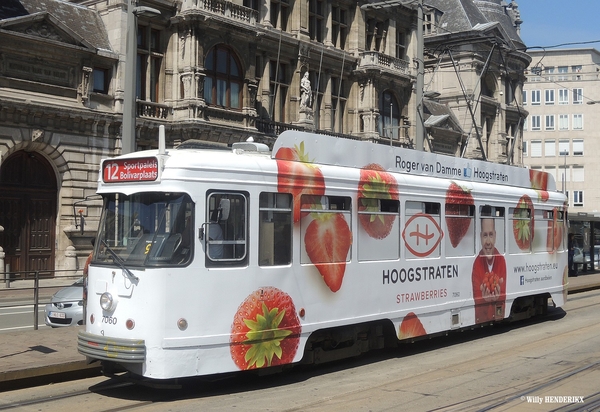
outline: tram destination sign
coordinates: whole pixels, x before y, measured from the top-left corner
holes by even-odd
[[[154,157],[143,157],[145,158],[113,159],[108,159],[103,162],[102,167],[103,182],[108,183],[137,182],[146,181],[155,181],[158,177],[158,160]]]

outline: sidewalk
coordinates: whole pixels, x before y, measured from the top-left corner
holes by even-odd
[[[99,363],[87,365],[84,356],[77,352],[77,333],[85,327],[83,326],[53,329],[48,328],[0,334],[0,392],[4,390],[7,382],[14,380],[46,376],[61,373],[95,368],[99,370]],[[569,278],[569,294],[600,288],[600,273],[596,272]]]

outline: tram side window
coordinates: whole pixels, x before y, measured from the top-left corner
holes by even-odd
[[[509,208],[510,216],[510,226],[513,231],[513,236],[510,236],[509,247],[509,253],[514,254],[531,252],[531,245],[534,239],[534,234],[532,230],[533,222],[533,210],[524,205],[523,207]]]
[[[535,232],[534,239],[546,239],[545,245],[534,245],[534,250],[551,252],[563,250],[563,242],[564,212],[555,208],[552,210],[543,210],[539,211],[539,217],[536,217]],[[538,210],[534,213],[538,216]],[[544,221],[547,223],[537,223]]]
[[[446,224],[445,245],[445,252],[447,257],[472,256],[475,254],[475,206],[465,203],[461,204],[460,198],[457,198],[452,201],[445,204],[445,220]]]
[[[411,201],[407,201],[405,205],[405,217],[406,223],[403,235],[406,252],[405,256],[409,259],[422,258],[433,258],[441,256],[441,239],[442,235],[441,222],[441,208],[440,203]]]
[[[497,254],[503,255],[505,252],[505,209],[501,207],[496,207],[488,205],[480,206],[480,233],[479,233],[482,251],[485,252],[485,249],[493,247],[497,250]]]
[[[351,201],[350,197],[332,196],[319,196],[303,195],[301,199],[301,211],[302,215],[301,224],[301,263],[306,264],[346,262],[350,261],[352,239],[351,226]],[[332,255],[323,252],[330,250],[338,252],[346,247],[348,251],[346,256]],[[331,245],[332,241],[338,244]]]
[[[532,248],[533,252],[542,252],[551,251],[553,243],[552,233],[553,223],[553,212],[550,210],[534,210],[534,233],[533,238],[536,241],[532,243]]]
[[[260,194],[259,203],[259,211],[260,215],[259,224],[259,265],[263,266],[284,265],[291,263],[292,257],[292,198],[291,194],[281,193],[269,193],[265,192]]]
[[[357,236],[358,246],[358,257],[359,261],[387,260],[397,260],[400,256],[400,204],[398,200],[390,199],[358,198],[358,215],[359,223]]]
[[[206,220],[201,229],[200,237],[204,242],[206,257],[207,266],[215,266],[215,264],[247,264],[247,193],[211,192],[207,197]]]

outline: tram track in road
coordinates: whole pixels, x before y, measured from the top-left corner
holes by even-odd
[[[242,409],[261,398],[294,397],[294,402],[280,402],[274,411],[334,411],[353,410],[348,405],[369,405],[378,396],[393,394],[400,399],[414,400],[414,404],[406,401],[406,409],[439,411],[470,410],[526,410],[522,397],[546,394],[557,395],[569,394],[586,396],[586,409],[600,406],[600,396],[595,389],[574,393],[560,390],[567,385],[600,376],[600,359],[584,354],[586,340],[598,343],[593,336],[598,327],[591,321],[597,312],[599,292],[585,294],[593,299],[573,299],[564,310],[550,308],[547,315],[519,322],[453,333],[446,337],[437,337],[391,349],[371,352],[360,357],[317,366],[299,366],[281,374],[260,377],[247,373],[240,373],[211,383],[201,378],[188,378],[180,389],[156,389],[134,384],[123,377],[111,378],[96,377],[70,383],[57,383],[36,388],[29,397],[0,397],[0,411],[38,410],[43,411],[65,410],[64,403],[94,405],[86,410],[113,412],[129,410],[158,410],[163,402],[199,405],[200,409],[213,410],[222,398]],[[462,398],[452,393],[452,386],[473,385],[489,377],[497,381],[485,390],[473,390]],[[499,377],[510,376],[510,369],[520,364],[532,365],[517,378],[503,380]],[[566,345],[581,346],[573,358],[559,360]],[[353,374],[364,374],[371,377],[360,385],[349,382]],[[318,381],[310,396],[299,397],[303,386],[313,385],[313,381]],[[552,410],[570,412],[569,405],[556,404]],[[324,390],[333,380],[337,390]],[[53,390],[53,394],[44,396],[38,394]],[[375,406],[374,410],[394,410]]]

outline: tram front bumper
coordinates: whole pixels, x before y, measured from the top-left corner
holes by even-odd
[[[146,358],[146,348],[144,340],[115,338],[102,336],[89,333],[81,330],[78,334],[78,352],[89,358],[110,361],[118,363],[141,364],[145,362]]]

